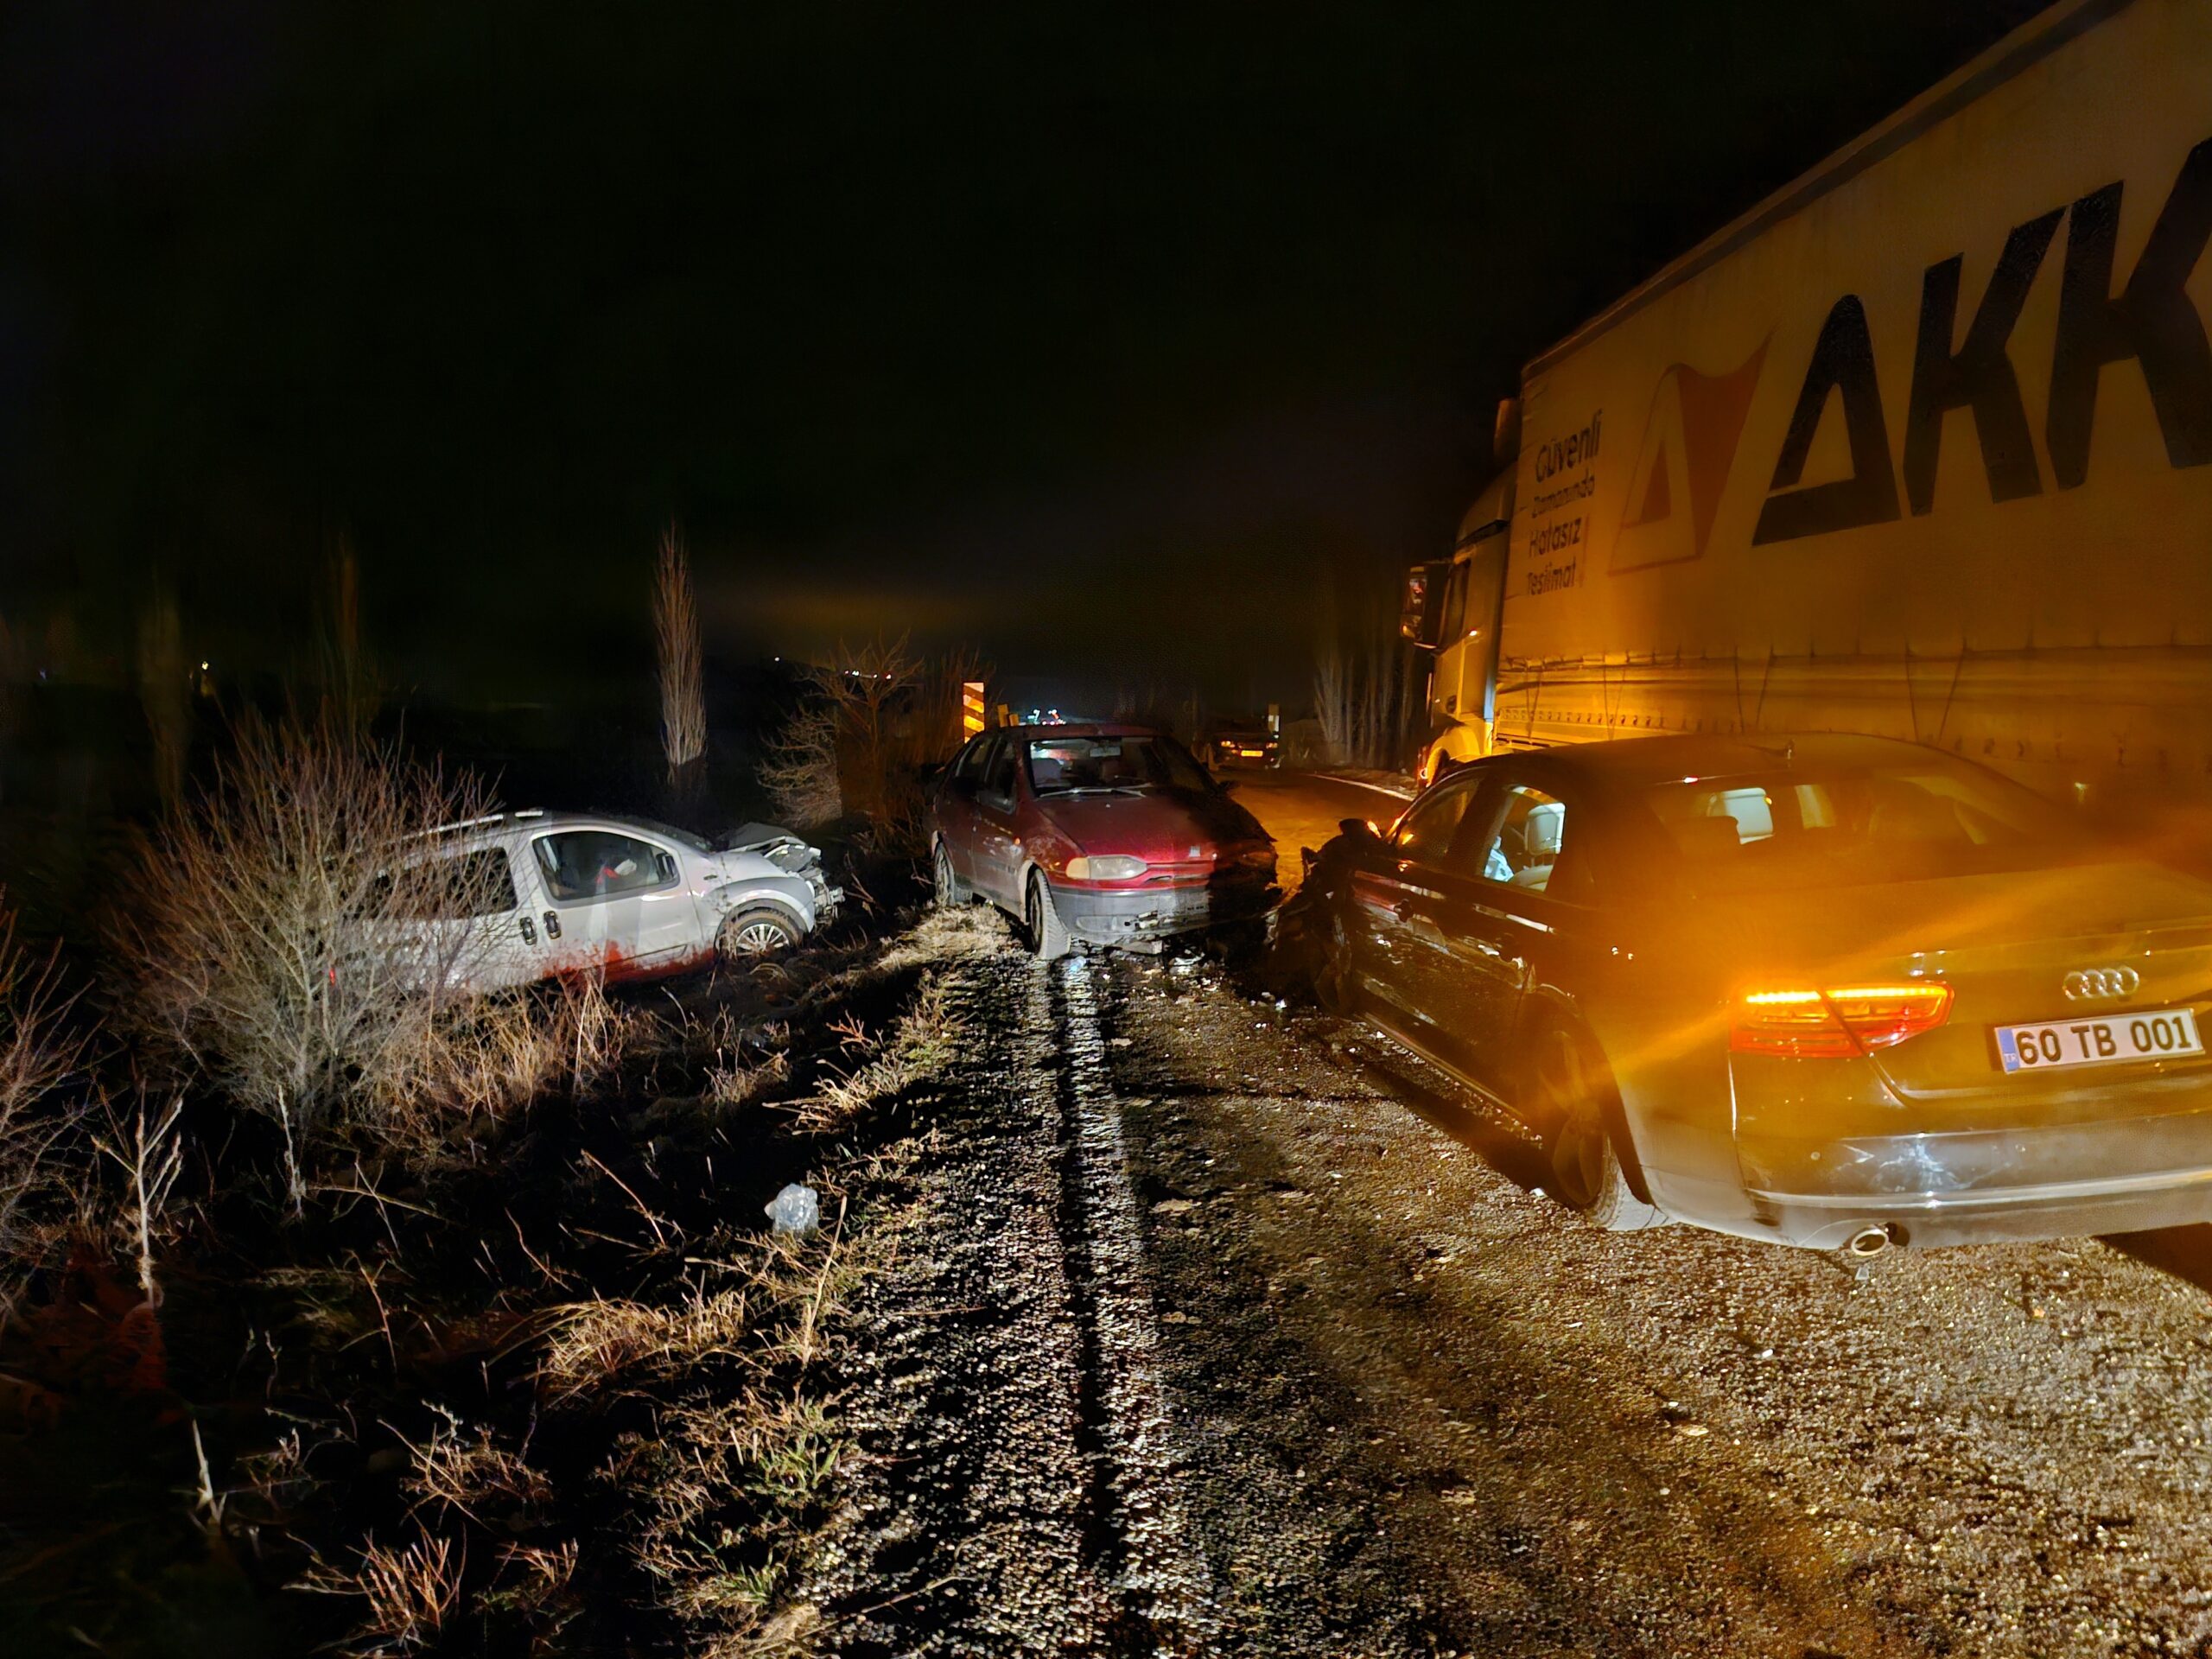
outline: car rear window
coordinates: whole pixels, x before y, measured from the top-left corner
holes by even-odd
[[[1029,741],[1027,759],[1033,791],[1039,796],[1090,791],[1166,788],[1205,791],[1211,788],[1211,779],[1186,752],[1169,739],[1151,735],[1038,738]]]
[[[1769,887],[1816,887],[2014,871],[2078,860],[2088,847],[2078,826],[2064,809],[2011,781],[1974,766],[1916,760],[1894,766],[1805,772],[1785,766],[1770,774],[1683,779],[1650,787],[1644,800],[1682,862],[1692,887],[1707,892]]]

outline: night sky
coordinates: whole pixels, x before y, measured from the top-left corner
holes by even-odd
[[[555,700],[633,680],[650,667],[647,580],[658,528],[680,519],[698,563],[712,660],[808,652],[884,631],[978,645],[1021,690],[1077,704],[1127,686],[1200,684],[1224,702],[1299,698],[1324,617],[1379,607],[1404,564],[1440,553],[1487,467],[1491,411],[1527,356],[2033,12],[2022,0],[1861,0],[1706,6],[1089,8],[119,4],[16,0],[0,25],[0,614],[34,655],[73,635],[78,664],[126,664],[137,609],[158,583],[176,594],[193,648],[232,665],[281,670],[302,647],[329,551],[341,535],[358,550],[370,639],[395,681],[442,696]]]

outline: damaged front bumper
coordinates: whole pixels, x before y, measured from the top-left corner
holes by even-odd
[[[1173,937],[1221,925],[1261,918],[1270,908],[1274,890],[1268,881],[1251,880],[1179,887],[1092,889],[1052,884],[1052,898],[1062,920],[1077,938],[1092,945],[1142,950]]]

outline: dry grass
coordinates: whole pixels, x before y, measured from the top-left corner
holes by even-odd
[[[706,1098],[717,1108],[728,1109],[751,1103],[788,1080],[791,1073],[789,1057],[778,1052],[758,1064],[747,1065],[737,1058],[710,1067],[707,1075]]]
[[[371,1081],[361,1120],[391,1144],[418,1156],[429,1155],[457,1133],[467,1134],[475,1118],[498,1119],[551,1091],[588,1096],[632,1056],[664,1036],[652,1014],[612,1004],[596,976],[576,975],[543,989],[482,998],[452,1008],[447,1018],[421,1025],[410,1043],[392,1045],[381,1071]]]
[[[556,1308],[539,1370],[540,1386],[555,1402],[609,1387],[617,1382],[634,1382],[679,1375],[713,1356],[738,1356],[750,1325],[748,1290],[743,1287],[710,1292],[697,1281],[687,1281],[685,1294],[667,1305],[598,1297]]]
[[[423,1535],[397,1549],[367,1538],[351,1567],[339,1568],[321,1562],[296,1582],[296,1587],[309,1592],[359,1598],[366,1605],[344,1650],[359,1655],[419,1651],[433,1646],[460,1605],[466,1548],[448,1537]]]
[[[780,1540],[791,1520],[817,1503],[851,1446],[818,1401],[742,1390],[734,1396],[684,1403],[662,1414],[654,1439],[633,1442],[617,1477],[645,1496],[646,1514],[633,1550],[639,1565],[659,1586],[663,1603],[720,1652],[742,1652],[744,1638],[754,1635],[791,1574],[791,1550]]]
[[[545,1547],[510,1544],[500,1557],[500,1581],[486,1597],[488,1603],[543,1617],[568,1602],[581,1551],[577,1541],[569,1540]]]
[[[1002,912],[989,905],[975,905],[950,909],[935,906],[925,912],[918,923],[877,957],[871,967],[878,974],[893,974],[909,969],[988,956],[1004,948],[1013,937]]]
[[[672,524],[661,539],[656,566],[654,610],[664,755],[669,780],[675,782],[705,755],[708,722],[703,696],[701,633],[687,556],[677,531]]]
[[[878,1046],[859,1039],[848,1044],[868,1055],[860,1065],[833,1077],[798,1109],[800,1127],[822,1134],[844,1128],[868,1110],[940,1072],[957,1054],[964,1027],[949,1004],[945,986],[935,975],[925,975],[911,1005],[902,1013],[888,1040]]]
[[[419,1445],[401,1437],[410,1453],[410,1468],[404,1484],[416,1513],[427,1507],[456,1511],[483,1525],[487,1513],[496,1517],[535,1510],[550,1502],[554,1493],[548,1480],[518,1455],[496,1444],[489,1429],[466,1426],[453,1414],[438,1408],[440,1416],[428,1440]]]

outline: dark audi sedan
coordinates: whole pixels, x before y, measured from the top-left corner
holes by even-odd
[[[1484,760],[1431,786],[1386,834],[1350,820],[1309,876],[1319,986],[1325,1001],[1360,1012],[1545,1137],[1555,1197],[1616,1230],[1677,1219],[1746,1236],[1870,1254],[1885,1248],[2120,1231],[2212,1219],[2212,1077],[2202,1026],[2212,998],[2212,887],[2089,838],[2069,811],[1987,770],[1916,745],[1866,737],[1637,739]]]

